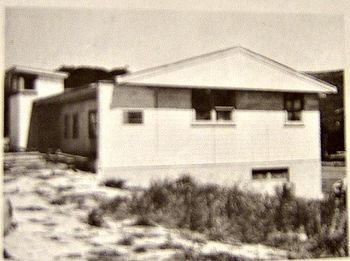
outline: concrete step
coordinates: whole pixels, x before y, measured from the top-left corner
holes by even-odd
[[[40,160],[44,159],[43,155],[41,153],[35,152],[36,153],[30,152],[25,153],[23,152],[20,152],[16,153],[4,153],[4,161],[8,161],[25,160]]]
[[[19,152],[17,153],[5,153],[4,156],[4,170],[8,170],[12,168],[27,167],[25,168],[34,169],[42,168],[46,166],[46,161],[42,154],[37,152]]]

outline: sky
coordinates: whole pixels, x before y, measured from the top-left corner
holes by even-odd
[[[36,8],[10,7],[5,9],[5,69],[15,65],[21,65],[46,69],[56,69],[63,65],[85,65],[102,67],[109,69],[127,65],[130,71],[135,71],[222,49],[236,45],[240,45],[301,71],[317,71],[343,69],[345,65],[344,50],[344,21],[341,15],[318,14],[254,13],[217,10],[167,9],[126,9],[118,8],[100,9]]]

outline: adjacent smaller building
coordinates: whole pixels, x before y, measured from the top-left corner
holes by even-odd
[[[30,68],[21,66],[16,66],[11,68],[6,72],[5,81],[5,103],[4,134],[10,138],[10,146],[12,150],[26,150],[28,147],[28,141],[32,112],[33,104],[37,99],[46,97],[64,92],[64,79],[69,75],[61,72],[55,72],[47,70]]]

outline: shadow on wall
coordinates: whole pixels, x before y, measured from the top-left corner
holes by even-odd
[[[36,150],[44,153],[57,150],[60,146],[59,120],[59,108],[54,105],[48,105],[42,106],[34,103],[33,105],[28,136],[28,142],[27,146],[28,150]]]

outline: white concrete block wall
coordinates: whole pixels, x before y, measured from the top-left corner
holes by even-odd
[[[316,123],[320,121],[313,119],[319,117],[319,113],[314,111],[305,111],[303,125],[297,126],[284,125],[284,112],[280,111],[265,112],[261,111],[235,111],[236,118],[235,125],[192,125],[192,110],[176,109],[135,109],[144,111],[144,123],[139,125],[123,124],[123,112],[131,109],[113,108],[102,117],[114,124],[109,126],[110,133],[106,133],[110,144],[104,144],[104,149],[109,147],[111,152],[108,157],[104,159],[106,165],[130,166],[175,164],[177,162],[190,164],[205,163],[252,162],[279,160],[320,160],[319,133]],[[114,145],[118,143],[118,149]]]
[[[20,103],[19,105],[20,100],[20,96],[16,95],[15,96],[11,96],[9,99],[9,131],[10,145],[12,148],[17,147],[21,144],[19,140],[20,136],[20,121],[18,120],[20,117]]]
[[[18,93],[18,94],[10,96],[10,148],[17,150],[25,150],[27,146],[28,136],[30,126],[32,107],[33,101],[37,98],[36,94],[32,93]]]
[[[97,173],[102,174],[104,169],[108,164],[108,160],[111,160],[109,154],[117,151],[116,148],[119,144],[114,144],[114,146],[110,146],[111,142],[114,142],[115,142],[115,138],[111,141],[108,139],[113,135],[114,131],[113,127],[115,122],[109,120],[109,116],[111,108],[113,94],[114,84],[108,83],[100,82],[97,87],[97,107],[98,127],[97,125],[99,135],[98,139],[97,148]]]
[[[64,79],[58,78],[52,78],[41,76],[36,79],[35,85],[35,89],[37,92],[37,97],[40,98],[62,93],[64,92]]]
[[[290,181],[296,184],[296,192],[298,196],[321,197],[320,142],[319,111],[303,111],[303,124],[298,126],[285,125],[285,111],[236,110],[234,113],[235,125],[199,125],[193,124],[193,109],[151,108],[135,108],[144,112],[144,123],[132,125],[123,123],[123,112],[134,108],[118,107],[113,101],[114,88],[112,84],[102,83],[99,87],[99,103],[100,129],[99,152],[99,170],[105,178],[112,177],[127,179],[129,184],[142,185],[148,184],[152,179],[168,177],[174,178],[179,175],[186,173],[193,174],[198,181],[214,182],[224,185],[232,184],[239,181],[243,184],[255,184],[255,188],[259,188],[258,184],[252,181],[252,168],[264,167],[268,168],[277,167],[289,167]],[[269,182],[259,189],[269,191],[273,190]]]

